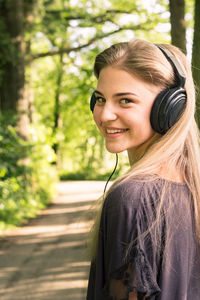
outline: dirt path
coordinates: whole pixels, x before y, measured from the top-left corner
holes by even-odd
[[[102,192],[104,187],[104,182],[64,182],[58,184],[59,193],[57,197],[49,208],[39,213],[38,217],[28,222],[28,224],[16,230],[10,230],[5,233],[3,239],[0,240],[0,300],[22,300],[26,299],[43,300],[85,300],[89,263],[86,252],[86,242],[87,234],[91,224],[91,212],[89,211],[94,200],[98,198]]]

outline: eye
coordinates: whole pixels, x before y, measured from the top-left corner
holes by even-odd
[[[119,101],[123,104],[132,103],[133,101],[129,99],[125,98],[123,99],[122,99]]]
[[[97,96],[96,99],[96,103],[102,104],[106,102],[106,100],[104,98],[100,97]]]

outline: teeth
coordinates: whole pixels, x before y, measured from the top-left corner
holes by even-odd
[[[122,130],[118,129],[107,129],[106,132],[109,133],[119,133],[127,131],[125,130],[127,129],[120,129]]]

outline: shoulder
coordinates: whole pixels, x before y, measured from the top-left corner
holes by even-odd
[[[174,208],[176,209],[176,205],[178,205],[180,211],[180,205],[185,209],[185,205],[188,205],[188,198],[191,197],[189,190],[186,184],[181,184],[173,182],[168,181],[157,176],[152,175],[150,176],[130,178],[122,181],[112,188],[112,186],[106,198],[105,203],[105,207],[109,208],[114,206],[116,210],[118,206],[121,208],[126,207],[131,207],[135,209],[141,208],[143,211],[143,208],[155,209],[155,208],[159,203],[162,198],[163,209],[166,205],[168,208],[169,203],[173,203]]]
[[[144,202],[152,201],[152,199],[157,199],[162,190],[163,184],[160,180],[145,178],[146,177],[141,178],[137,177],[139,178],[130,178],[123,181],[119,183],[115,186],[113,188],[111,187],[110,191],[107,196],[105,202],[105,204],[108,208],[114,205],[116,209],[118,206],[123,207],[121,206],[125,207],[130,206],[137,209],[139,205],[140,205]]]

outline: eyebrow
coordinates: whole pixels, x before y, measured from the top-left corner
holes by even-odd
[[[130,92],[120,92],[122,93],[117,93],[113,95],[114,97],[118,96],[133,95],[138,97],[138,95],[134,93]],[[102,97],[103,95],[100,91],[96,90],[95,90],[94,93],[97,93],[101,95]]]

